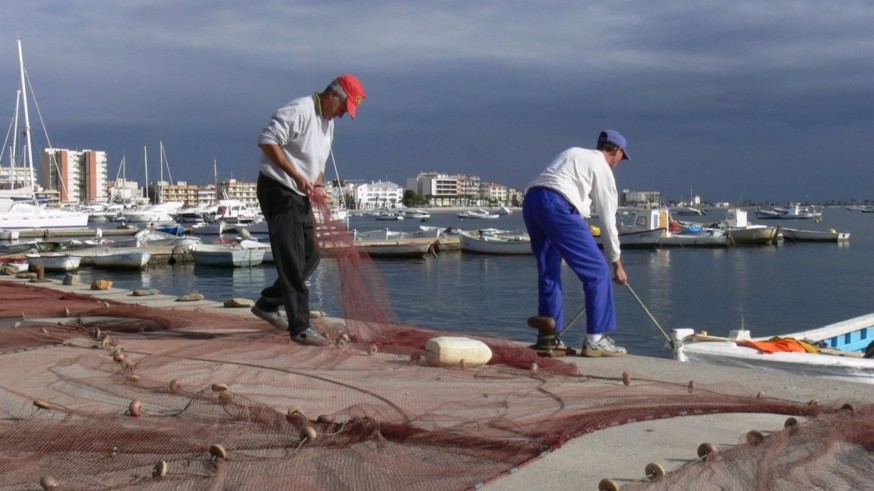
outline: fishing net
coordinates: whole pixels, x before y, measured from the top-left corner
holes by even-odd
[[[692,489],[862,489],[871,484],[872,407],[843,409],[753,395],[741,385],[673,383],[637,377],[632,381],[581,373],[571,363],[535,357],[531,350],[498,338],[480,337],[496,354],[488,366],[429,366],[422,355],[426,340],[441,334],[401,323],[393,313],[380,274],[370,258],[359,253],[341,223],[326,223],[332,232],[324,244],[337,259],[344,311],[340,317],[314,318],[314,326],[337,343],[327,348],[302,347],[260,319],[218,306],[153,308],[15,282],[0,281],[0,487],[2,489],[81,489],[468,489],[497,478],[580,435],[631,422],[699,414],[738,412],[773,413],[807,417],[803,424],[768,436],[755,445],[746,442],[648,485]]]

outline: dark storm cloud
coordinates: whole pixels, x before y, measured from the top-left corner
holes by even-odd
[[[620,187],[663,191],[668,199],[678,199],[691,188],[712,200],[871,199],[868,172],[872,154],[874,53],[874,11],[869,2],[660,2],[620,1],[588,6],[556,1],[460,2],[360,2],[104,1],[75,2],[34,1],[0,5],[0,68],[0,116],[11,117],[17,80],[16,34],[23,40],[27,67],[54,145],[108,150],[112,176],[123,154],[136,178],[145,144],[156,159],[158,140],[163,141],[176,178],[198,183],[208,178],[214,158],[223,177],[255,179],[256,136],[272,111],[286,101],[322,89],[332,77],[347,71],[360,75],[369,97],[356,121],[339,121],[335,151],[342,178],[388,179],[400,184],[420,171],[472,172],[487,180],[521,187],[567,145],[591,146],[598,130],[613,126],[628,135],[633,159],[617,170]]]

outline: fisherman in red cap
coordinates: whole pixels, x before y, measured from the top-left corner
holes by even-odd
[[[360,81],[353,75],[345,74],[332,81],[324,91],[294,100],[277,110],[261,133],[258,144],[262,151],[257,189],[257,195],[261,209],[267,221],[272,251],[278,275],[274,284],[264,289],[252,310],[254,314],[280,329],[289,331],[292,340],[303,345],[324,346],[330,342],[310,326],[309,293],[306,281],[319,264],[321,255],[314,232],[314,218],[311,198],[320,200],[326,197],[324,185],[326,163],[330,153],[334,130],[334,119],[348,113],[354,120],[359,105],[366,99],[366,92]],[[289,321],[283,319],[279,311],[283,305]]]

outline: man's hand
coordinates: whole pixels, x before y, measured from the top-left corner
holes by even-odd
[[[617,260],[617,261],[613,263],[614,269],[614,276],[613,280],[617,283],[624,286],[627,282],[627,275],[624,270],[621,260]]]

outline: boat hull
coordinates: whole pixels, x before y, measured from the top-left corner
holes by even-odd
[[[465,232],[459,234],[461,248],[463,252],[467,252],[480,254],[503,255],[529,255],[533,254],[531,247],[530,238],[526,235],[490,235],[488,234],[476,235]]]
[[[850,233],[845,233],[826,231],[819,231],[805,230],[790,228],[781,228],[781,230],[784,240],[794,242],[842,242],[849,241]]]
[[[45,271],[65,272],[77,270],[80,266],[81,260],[81,256],[72,256],[64,254],[62,255],[27,255],[30,270],[34,270],[37,266],[42,266]]]
[[[143,251],[132,251],[128,252],[113,252],[97,254],[90,257],[91,263],[94,268],[113,269],[141,270],[146,267],[151,257],[151,253]]]
[[[212,246],[208,246],[200,245],[191,250],[196,265],[222,267],[251,267],[260,265],[263,262],[265,251],[260,249],[248,249],[236,247]]]

